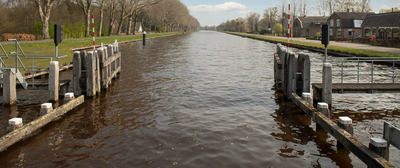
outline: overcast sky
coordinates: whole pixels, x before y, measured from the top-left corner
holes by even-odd
[[[238,17],[245,17],[247,12],[254,11],[262,15],[264,10],[270,7],[274,7],[279,6],[280,0],[234,0],[230,1],[222,0],[181,0],[189,9],[191,13],[194,17],[198,19],[202,26],[208,25],[209,26],[214,25],[218,25],[222,22],[224,22],[228,19],[235,19]],[[371,6],[374,12],[376,12],[383,8],[388,9],[395,7],[400,8],[400,0],[371,0]],[[318,13],[314,11],[312,15],[317,15]],[[313,2],[316,0],[311,0],[309,1]],[[285,0],[288,2],[291,0]]]

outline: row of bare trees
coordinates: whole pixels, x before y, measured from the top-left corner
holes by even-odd
[[[301,16],[306,16],[311,14],[317,12],[319,16],[329,16],[335,12],[345,12],[350,9],[353,12],[372,12],[370,0],[281,0],[278,6],[269,8],[264,10],[263,16],[260,20],[260,14],[253,12],[248,13],[246,18],[247,24],[243,24],[247,27],[239,30],[236,25],[232,26],[232,23],[237,20],[229,20],[220,24],[217,28],[218,30],[233,31],[243,32],[250,31],[259,31],[259,28],[264,29],[268,27],[269,23],[281,23],[283,26],[287,21],[289,11],[288,10],[288,3],[291,7],[290,13],[293,18]],[[282,31],[286,27],[282,27]],[[234,23],[238,25],[237,21]]]
[[[44,39],[51,38],[53,30],[52,24],[65,24],[65,29],[66,37],[76,38],[77,37],[90,36],[91,30],[91,15],[94,14],[97,36],[119,34],[135,34],[139,23],[144,30],[164,32],[169,31],[173,31],[194,30],[201,26],[197,19],[190,15],[188,8],[178,0],[0,0],[0,34],[7,33],[23,33],[41,35]]]

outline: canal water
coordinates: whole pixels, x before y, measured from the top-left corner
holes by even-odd
[[[31,137],[11,147],[0,155],[0,167],[182,167],[366,167],[364,163],[348,151],[336,148],[336,140],[324,131],[316,131],[315,124],[300,109],[273,90],[274,81],[273,70],[273,55],[277,45],[212,31],[201,31],[193,33],[149,40],[145,48],[139,43],[129,43],[120,46],[122,54],[122,71],[119,78],[113,81],[111,89],[92,99],[87,99],[84,104],[56,121],[42,128]],[[354,119],[355,136],[368,146],[369,136],[381,136],[384,119],[399,127],[399,94],[386,94],[374,95],[360,94],[358,95],[334,95],[333,119],[343,116],[349,116]],[[22,117],[29,121],[37,117],[38,109],[37,100],[25,98],[28,103],[20,105],[17,109],[3,108],[2,112],[13,117]],[[310,53],[312,62],[312,82],[320,82],[322,75],[315,71],[322,69],[321,54]],[[400,161],[398,151],[392,148],[390,161],[398,166]],[[10,116],[2,116],[0,120],[7,120]],[[294,49],[295,52],[309,52]]]

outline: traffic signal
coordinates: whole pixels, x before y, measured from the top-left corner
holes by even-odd
[[[322,32],[321,36],[322,34],[321,43],[326,45],[324,46],[326,47],[329,43],[329,26],[327,24],[323,24],[325,25],[322,25]]]
[[[64,26],[63,25],[59,25],[55,24],[54,27],[54,42],[57,46],[64,38],[62,36],[64,33],[62,30]]]

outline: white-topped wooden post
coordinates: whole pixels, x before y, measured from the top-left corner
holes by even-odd
[[[370,140],[369,147],[370,149],[387,160],[389,160],[389,152],[388,143],[385,139],[381,138],[371,138]]]
[[[99,93],[101,92],[101,81],[100,70],[101,72],[100,63],[100,58],[99,53],[100,52],[96,51],[95,52],[96,58],[95,56],[96,62],[96,72],[95,77],[96,75],[95,79],[96,79],[95,85],[96,83],[96,92]]]
[[[302,99],[306,101],[306,102],[312,106],[313,101],[312,100],[311,94],[309,93],[303,92],[302,95]]]
[[[53,110],[52,103],[44,103],[42,104],[41,105],[40,116],[42,116],[52,112]]]
[[[323,102],[319,102],[317,106],[318,113],[319,112],[320,112],[325,116],[328,118],[330,118],[331,115],[330,114],[329,105],[327,103]]]
[[[15,75],[12,71],[11,69],[3,69],[3,99],[4,105],[9,106],[15,105],[17,100],[16,89],[16,79]]]
[[[339,116],[338,125],[339,127],[343,129],[351,135],[353,135],[353,132],[352,119],[348,117],[344,116],[340,117]],[[338,140],[337,143],[337,148],[342,148],[344,147]]]
[[[9,125],[7,129],[8,132],[11,132],[17,129],[22,127],[23,125],[23,119],[21,118],[13,118],[9,120]]]
[[[328,104],[330,108],[332,105],[332,64],[328,63],[324,63],[323,66],[323,78],[322,82],[323,86],[322,93],[322,101]]]
[[[49,100],[54,102],[58,101],[59,95],[59,62],[57,61],[52,61],[50,62],[49,75],[49,87],[48,85],[49,93]]]
[[[69,102],[75,98],[74,93],[66,93],[64,97],[64,99],[63,103],[65,104]]]
[[[82,72],[82,63],[80,51],[76,51],[74,52],[73,61],[73,86],[74,94],[76,95],[80,95],[82,94],[82,90],[80,86],[80,80]]]

